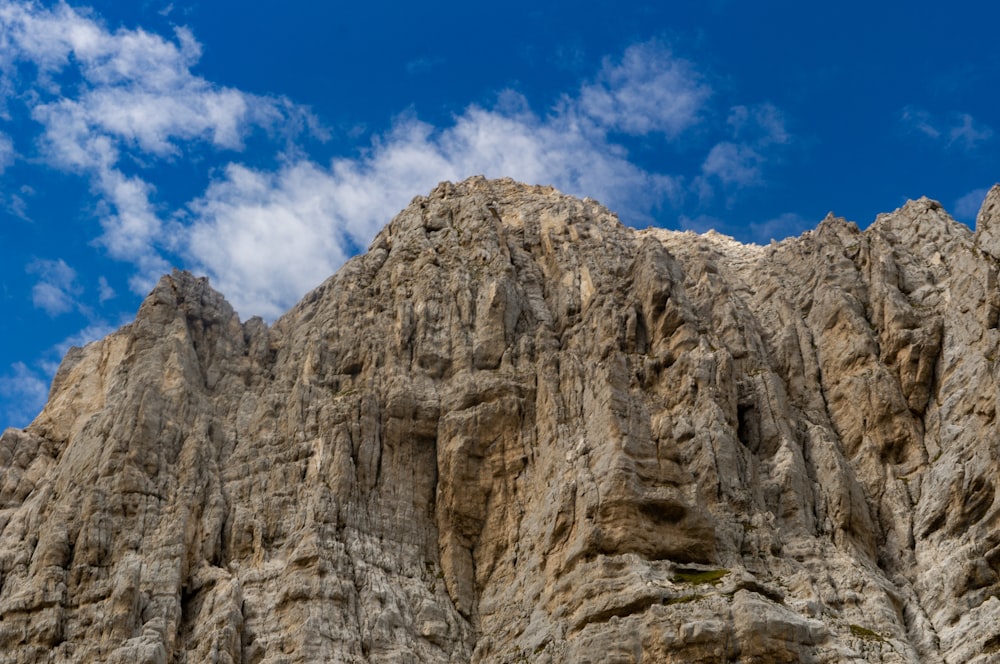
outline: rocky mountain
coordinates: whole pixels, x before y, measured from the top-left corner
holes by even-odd
[[[924,198],[878,218],[866,231],[832,215],[804,236],[765,246],[743,245],[721,235],[628,229],[598,203],[539,187],[476,178],[419,196],[358,256],[273,325],[241,319],[207,281],[178,271],[162,279],[129,326],[64,358],[46,407],[26,430],[7,430],[0,439],[0,662],[601,662],[1000,662],[1000,433],[997,416],[1000,381],[1000,186],[989,192],[974,233]]]

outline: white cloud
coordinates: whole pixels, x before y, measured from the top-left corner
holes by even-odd
[[[83,346],[91,342],[105,337],[114,331],[114,327],[102,321],[95,321],[44,352],[40,359],[32,363],[35,369],[20,361],[12,365],[7,373],[0,376],[0,429],[6,426],[25,427],[41,410],[47,401],[50,384],[67,352],[74,346]]]
[[[398,117],[391,131],[376,137],[360,157],[335,159],[326,167],[306,159],[288,160],[275,173],[230,164],[175,224],[163,232],[177,238],[175,248],[195,270],[206,273],[243,316],[256,314],[273,319],[338,268],[346,258],[367,244],[377,231],[417,193],[428,191],[442,180],[456,181],[477,174],[553,185],[570,194],[594,197],[618,212],[626,222],[639,225],[653,222],[652,212],[666,202],[677,201],[685,194],[683,177],[648,171],[631,162],[625,149],[609,137],[615,131],[661,133],[670,139],[696,122],[710,92],[688,62],[679,61],[660,46],[645,44],[628,49],[619,64],[607,60],[596,82],[583,85],[576,96],[567,95],[544,117],[533,112],[527,99],[511,90],[500,94],[494,107],[469,106],[447,127],[434,127],[409,114]],[[764,157],[751,145],[725,142],[712,148],[703,171],[728,185],[751,186],[759,181]],[[781,113],[771,105],[734,108],[729,129],[763,149],[789,140]]]
[[[82,347],[92,342],[105,337],[114,332],[117,328],[108,324],[101,319],[90,323],[84,328],[64,339],[50,348],[34,363],[38,368],[43,376],[49,381],[55,376],[68,351],[74,347]]]
[[[104,232],[97,243],[104,247],[113,258],[133,263],[139,270],[131,281],[133,291],[139,293],[149,292],[159,275],[169,270],[169,264],[160,254],[157,247],[163,239],[163,225],[150,200],[153,190],[152,185],[137,177],[129,177],[114,168],[100,171],[95,177],[96,188],[104,194],[109,210],[102,215],[101,224]]]
[[[51,316],[54,316],[74,310],[75,303],[71,295],[59,288],[49,283],[41,282],[32,287],[32,298],[34,306],[43,310]]]
[[[9,194],[0,192],[0,206],[6,213],[23,221],[31,221],[27,214],[27,203],[23,196],[16,194]]]
[[[941,145],[947,149],[958,149],[964,152],[971,152],[990,141],[994,135],[992,127],[976,120],[972,115],[962,112],[952,112],[943,117],[938,117],[922,108],[911,105],[902,109],[899,114],[900,127],[906,132],[919,135],[930,141]]]
[[[764,166],[775,158],[777,149],[791,142],[791,136],[787,130],[783,113],[771,103],[763,103],[754,106],[738,105],[731,108],[727,120],[731,139],[718,142],[710,150],[701,165],[702,175],[694,179],[694,187],[703,201],[710,200],[716,194],[712,182],[718,182],[725,189],[730,190],[762,185]]]
[[[224,179],[212,184],[201,199],[191,205],[196,217],[192,226],[178,230],[186,237],[184,250],[198,270],[209,274],[214,283],[244,316],[254,314],[273,319],[310,288],[316,286],[349,256],[350,232],[344,225],[359,222],[359,218],[345,218],[342,208],[350,210],[351,195],[364,197],[367,192],[338,191],[331,174],[308,161],[289,165],[277,173],[260,172],[236,165],[228,166]]]
[[[954,205],[954,214],[956,219],[970,223],[974,223],[981,207],[990,188],[987,187],[973,190],[959,198]]]
[[[15,155],[15,151],[13,143],[10,137],[6,134],[0,133],[0,174],[14,162]]]
[[[71,347],[81,347],[96,340],[101,339],[114,332],[117,328],[103,321],[95,321],[57,344],[51,349],[50,354],[62,359]],[[42,363],[50,376],[54,376],[59,363]]]
[[[711,89],[702,79],[691,63],[676,57],[661,44],[653,41],[629,46],[618,63],[606,58],[599,74],[594,82],[583,87],[577,104],[582,113],[608,129],[634,135],[642,135],[659,132],[672,139],[700,121],[706,103],[712,93]]]
[[[957,146],[966,151],[972,150],[991,139],[994,133],[992,128],[987,125],[975,121],[973,117],[965,112],[955,115],[952,126],[948,131],[948,146]]]
[[[234,165],[191,206],[191,222],[173,231],[186,237],[184,253],[199,270],[206,272],[243,315],[256,314],[274,318],[329,275],[358,248],[366,246],[376,232],[418,192],[426,192],[442,180],[456,181],[475,174],[553,184],[566,192],[598,198],[634,221],[648,220],[649,210],[664,198],[676,194],[679,184],[668,176],[649,173],[632,164],[600,135],[589,134],[563,116],[541,118],[526,110],[524,100],[507,94],[497,109],[469,108],[449,127],[440,131],[412,117],[400,117],[392,131],[376,140],[363,158],[334,160],[328,169],[307,161],[290,162],[274,174]]]
[[[770,146],[787,144],[791,138],[786,128],[786,121],[783,113],[771,103],[765,103],[752,106],[739,105],[731,108],[727,122],[732,129],[734,138],[743,142],[761,148]]]
[[[82,291],[76,281],[76,272],[61,259],[58,260],[35,260],[26,267],[28,273],[39,275],[39,281],[32,287],[32,298],[34,306],[43,310],[50,316],[55,316],[72,311],[77,308],[76,298]]]
[[[936,122],[929,112],[920,108],[913,106],[907,106],[900,111],[900,121],[904,128],[910,131],[921,134],[933,140],[938,140],[941,136],[941,131],[935,126]]]
[[[482,173],[491,177],[508,176],[530,182],[551,184],[568,193],[596,198],[619,212],[626,220],[636,223],[649,220],[648,212],[665,198],[679,195],[679,184],[676,178],[646,171],[629,161],[627,153],[601,133],[595,133],[575,122],[573,116],[557,115],[540,118],[528,111],[512,114],[501,108],[489,110],[471,106],[452,126],[429,137],[421,143],[429,143],[459,177]]]
[[[106,277],[100,275],[98,282],[99,301],[101,304],[116,297],[116,292],[110,285]]]
[[[117,155],[109,149],[124,144],[133,145],[141,151],[162,157],[180,155],[177,140],[202,140],[220,148],[235,150],[241,149],[244,135],[252,125],[270,125],[278,111],[265,104],[252,107],[253,99],[233,90],[212,90],[201,81],[178,81],[175,89],[100,87],[76,99],[63,99],[36,107],[34,117],[46,127],[44,142],[47,153],[54,162],[71,167],[94,168],[104,166]],[[86,152],[95,133],[107,139],[108,146],[94,156]]]
[[[31,221],[27,213],[27,209],[28,205],[27,200],[33,197],[36,193],[33,188],[27,185],[22,185],[15,191],[4,191],[0,187],[0,207],[4,212],[23,221]]]
[[[730,142],[720,142],[713,147],[702,164],[702,172],[707,176],[713,176],[719,179],[726,186],[733,185],[744,187],[760,183],[762,171],[763,156],[753,148],[747,145]]]
[[[86,12],[61,3],[48,10],[35,3],[0,1],[0,43],[4,44],[0,62],[7,90],[27,86],[31,117],[41,125],[40,150],[53,166],[87,175],[104,203],[101,224],[104,232],[99,241],[113,258],[134,262],[140,272],[131,284],[138,293],[148,289],[157,274],[169,268],[156,246],[164,239],[161,220],[151,200],[155,189],[140,176],[126,173],[121,163],[123,153],[171,160],[182,155],[187,144],[206,144],[218,150],[241,150],[244,139],[254,128],[276,129],[279,124],[291,131],[316,124],[307,112],[283,99],[259,96],[213,84],[190,72],[202,49],[188,29],[178,28],[172,41],[140,29],[111,31]],[[37,67],[37,81],[14,80],[17,62],[29,62]],[[81,81],[66,91],[57,84],[58,75],[68,70],[80,75]]]
[[[92,13],[60,3],[48,9],[34,3],[0,0],[0,71],[4,77],[0,90],[19,91],[5,101],[25,104],[40,128],[39,148],[51,166],[87,177],[97,198],[102,233],[96,242],[112,257],[135,266],[130,288],[144,293],[169,266],[168,255],[209,276],[243,314],[273,318],[334,271],[417,193],[427,192],[441,180],[458,180],[477,174],[551,184],[568,193],[596,198],[636,225],[650,223],[661,205],[680,202],[691,185],[707,197],[718,184],[737,188],[760,184],[767,150],[790,140],[780,110],[770,105],[732,107],[726,126],[704,127],[719,115],[707,107],[713,92],[697,68],[656,41],[632,45],[617,59],[606,58],[598,74],[539,115],[519,93],[504,91],[492,107],[468,106],[446,126],[432,126],[405,114],[357,156],[321,164],[280,140],[304,131],[322,137],[314,117],[287,100],[256,95],[212,83],[192,73],[202,48],[188,29],[178,28],[171,39],[139,29],[108,30]],[[152,183],[151,166],[185,158],[195,148],[238,153],[251,132],[268,131],[280,164],[274,171],[232,162],[207,176],[204,192],[179,210],[168,207]],[[620,140],[625,135],[675,142],[696,126],[700,136],[713,132],[732,136],[709,150],[695,178],[647,170],[633,162]],[[38,302],[52,312],[68,310],[72,291],[55,287],[39,293]],[[38,74],[30,81],[17,79],[25,69],[19,63],[33,64]]]
[[[40,412],[47,399],[50,382],[21,362],[11,365],[7,374],[0,376],[0,415],[4,419],[0,424],[0,428],[8,426],[25,427]]]

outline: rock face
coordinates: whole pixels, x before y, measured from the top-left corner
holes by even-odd
[[[948,662],[1000,662],[1000,449],[997,410],[1000,393],[1000,187],[990,193],[973,233],[925,198],[882,216],[866,231],[832,215],[804,236],[764,247],[742,245],[720,235],[629,230],[600,205],[542,188],[476,178],[415,199],[369,247],[270,328],[256,318],[244,323],[206,281],[178,271],[162,279],[129,326],[65,357],[44,412],[25,430],[7,430],[0,439],[0,662]]]

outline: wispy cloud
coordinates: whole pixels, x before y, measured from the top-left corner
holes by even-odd
[[[75,310],[78,306],[76,299],[81,293],[82,289],[77,282],[75,271],[61,259],[57,260],[49,260],[39,259],[29,264],[26,269],[29,274],[38,275],[38,280],[32,289],[32,298],[34,306],[43,310],[50,316],[55,316]]]
[[[899,116],[900,122],[904,129],[910,132],[919,134],[933,140],[941,139],[942,133],[937,125],[937,120],[928,112],[921,108],[913,106],[907,106],[900,111]]]
[[[993,136],[994,132],[992,128],[987,125],[978,122],[970,115],[966,113],[960,113],[955,115],[955,121],[948,130],[948,145],[958,147],[966,151],[972,150],[989,141]]]
[[[138,271],[130,280],[133,291],[140,293],[149,291],[158,275],[169,270],[169,264],[162,256],[159,249],[164,235],[163,224],[152,203],[153,186],[138,176],[128,176],[115,168],[98,171],[94,177],[96,188],[103,194],[101,222],[104,233],[97,239],[97,244],[104,247],[113,258],[134,263]]]
[[[628,47],[620,60],[605,59],[602,68],[595,81],[583,87],[575,103],[583,114],[607,129],[633,135],[641,135],[659,132],[672,139],[699,122],[712,91],[692,64],[675,56],[659,42],[646,42]]]
[[[0,190],[0,208],[5,212],[11,216],[27,222],[31,221],[27,213],[28,204],[27,200],[34,196],[35,192],[32,188],[26,185],[23,185],[15,191],[4,191]]]
[[[456,116],[452,125],[439,129],[411,115],[399,116],[390,132],[376,137],[362,158],[334,160],[327,168],[307,160],[288,162],[278,172],[264,172],[233,164],[189,209],[189,217],[178,233],[185,238],[183,254],[200,270],[206,272],[244,315],[253,312],[272,319],[369,241],[378,229],[411,199],[415,192],[427,191],[442,180],[458,180],[476,174],[552,184],[569,193],[597,198],[634,223],[650,223],[652,210],[683,195],[683,177],[646,171],[629,160],[627,152],[609,137],[614,131],[632,134],[658,133],[670,138],[695,124],[711,91],[689,63],[677,59],[660,44],[648,43],[628,48],[620,61],[606,60],[596,79],[581,86],[577,94],[563,96],[559,104],[543,117],[532,111],[528,100],[514,91],[504,91],[492,107],[470,106]]]
[[[47,401],[50,385],[64,356],[74,346],[82,346],[106,336],[114,331],[115,327],[102,321],[92,323],[45,351],[31,366],[23,362],[17,362],[11,365],[6,373],[0,374],[0,424],[21,427],[27,426],[41,410]]]
[[[75,333],[64,339],[49,350],[49,356],[58,358],[59,362],[72,347],[82,347],[92,342],[105,337],[115,331],[118,327],[103,321],[94,321]],[[43,363],[49,373],[50,377],[54,376],[59,363]]]
[[[50,381],[20,361],[10,366],[9,372],[0,376],[0,416],[4,422],[14,426],[26,426],[41,410],[47,399]]]
[[[734,139],[762,148],[770,146],[787,144],[791,138],[786,126],[786,120],[783,113],[771,103],[764,103],[753,106],[738,105],[731,108],[726,122],[732,129]]]
[[[918,106],[911,105],[903,108],[899,113],[899,125],[905,133],[918,135],[947,149],[955,149],[965,152],[972,152],[989,142],[994,137],[994,130],[990,126],[975,119],[972,115],[962,112],[951,112],[942,116],[936,115]]]
[[[721,142],[713,146],[703,163],[702,171],[705,175],[717,178],[724,185],[750,186],[760,181],[764,157],[755,149],[749,145],[730,142]]]
[[[791,137],[787,130],[784,116],[773,104],[766,103],[753,106],[738,105],[731,108],[727,121],[732,139],[721,141],[712,147],[702,164],[702,177],[697,182],[703,191],[711,191],[709,182],[716,180],[725,188],[744,188],[762,184],[764,166],[773,156],[775,148],[790,143]]]
[[[99,302],[102,304],[116,297],[116,293],[113,287],[111,287],[106,277],[100,276],[98,280],[98,292]]]
[[[121,154],[144,155],[169,160],[183,155],[186,144],[204,144],[218,150],[240,150],[247,135],[255,128],[270,130],[314,124],[306,111],[280,98],[263,97],[213,84],[191,72],[202,50],[188,29],[178,28],[172,41],[139,29],[110,31],[91,15],[60,2],[49,10],[33,3],[0,2],[0,40],[4,45],[0,61],[4,91],[23,91],[18,97],[27,100],[31,117],[43,127],[39,141],[43,155],[54,167],[87,175],[105,204],[100,242],[112,257],[137,263],[141,277],[132,284],[139,292],[149,287],[149,275],[169,267],[155,247],[163,234],[162,223],[151,201],[155,189],[139,175],[125,173]],[[79,75],[79,83],[65,89],[57,81],[67,69]],[[23,61],[37,67],[34,80],[23,80]]]
[[[954,211],[955,218],[968,223],[974,223],[981,207],[990,188],[986,187],[973,190],[962,196],[955,202]]]
[[[177,232],[186,237],[184,254],[232,299],[238,311],[274,317],[337,268],[349,256],[367,244],[376,232],[419,191],[428,191],[441,180],[457,180],[480,173],[493,177],[508,176],[525,181],[550,183],[567,192],[598,198],[636,221],[648,219],[650,209],[679,190],[679,183],[670,176],[647,172],[628,161],[625,154],[607,143],[602,135],[586,132],[565,116],[539,117],[527,109],[526,100],[507,92],[494,108],[469,107],[446,129],[437,129],[411,116],[400,117],[391,132],[377,138],[361,159],[337,159],[327,168],[305,160],[288,163],[277,172],[261,172],[233,164],[190,208],[191,221]]]
[[[0,175],[14,162],[15,155],[15,151],[12,139],[7,135],[3,133],[0,133]]]

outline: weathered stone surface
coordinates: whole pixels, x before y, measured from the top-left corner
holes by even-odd
[[[984,662],[1000,660],[1000,450],[997,443],[1000,188],[988,195],[975,234],[925,198],[881,217],[866,231],[831,215],[811,233],[765,247],[746,246],[719,235],[630,230],[599,205],[542,188],[477,178],[416,198],[369,247],[272,326],[240,319],[206,281],[178,271],[160,280],[131,325],[65,357],[44,412],[25,431],[7,430],[0,439],[0,662],[242,662]]]

